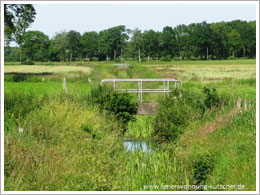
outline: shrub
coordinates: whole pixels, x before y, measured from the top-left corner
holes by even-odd
[[[209,174],[213,171],[214,165],[214,157],[213,155],[209,153],[210,154],[201,154],[197,156],[193,164],[193,174],[195,182],[196,185],[201,184],[203,184],[206,180]]]
[[[218,94],[217,93],[215,88],[209,89],[211,88],[204,87],[203,92],[205,95],[206,93],[206,99],[204,100],[205,106],[209,109],[210,109],[214,107],[218,107],[220,105],[221,101],[221,100]]]
[[[14,75],[12,79],[13,79],[13,82],[22,82],[27,80],[27,77],[23,75]]]
[[[204,110],[202,94],[197,93],[191,90],[180,90],[176,89],[168,96],[162,99],[159,106],[155,120],[154,127],[155,131],[155,135],[160,139],[168,141],[172,141],[175,142],[179,136],[183,131],[190,121],[202,117],[204,113]]]
[[[126,61],[122,58],[116,58],[115,57],[114,62],[123,62]]]
[[[33,62],[34,61],[29,60],[21,62],[22,65],[35,65],[35,63]]]
[[[155,135],[159,138],[163,140],[171,141],[175,141],[182,132],[184,127],[186,126],[188,122],[188,118],[187,107],[184,103],[183,105],[183,97],[182,99],[180,95],[181,95],[180,91],[175,91],[169,96],[165,98],[160,101],[160,105],[157,111],[157,115],[156,116],[154,126],[155,124],[154,130],[155,128]]]
[[[160,107],[158,111],[157,115],[155,119],[155,135],[159,137],[160,139],[170,141],[175,141],[182,132],[186,125],[187,125],[188,121],[186,117],[186,111],[182,105],[178,102],[171,105],[166,106],[166,105]]]
[[[23,82],[27,81],[28,82],[42,82],[42,78],[41,78],[38,76],[34,76],[23,74],[16,74],[12,75],[5,75],[4,77],[4,81],[11,82]]]
[[[166,56],[162,57],[161,56],[160,61],[171,61],[171,56],[169,55]]]
[[[133,101],[133,97],[126,93],[118,93],[107,87],[100,86],[92,89],[90,94],[87,99],[90,103],[99,105],[101,109],[104,109],[113,114],[122,122],[125,127],[129,121],[133,121],[135,119],[135,115],[137,111],[137,102]]]

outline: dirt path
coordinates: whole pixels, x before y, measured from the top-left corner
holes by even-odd
[[[189,147],[189,145],[204,137],[206,135],[215,131],[223,126],[229,122],[232,117],[238,114],[242,110],[241,105],[242,100],[239,98],[236,105],[227,115],[218,117],[216,119],[214,122],[208,122],[196,130],[192,131],[193,132],[189,135],[189,139],[184,141],[185,140],[180,140],[184,147]],[[246,108],[247,107],[243,108],[246,109]]]

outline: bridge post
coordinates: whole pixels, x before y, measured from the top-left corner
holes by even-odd
[[[139,100],[142,104],[142,81],[138,81],[138,92]]]
[[[138,83],[138,94],[139,100],[142,104],[142,81],[139,80]]]
[[[166,93],[166,88],[165,81],[163,81],[164,94],[164,98]]]
[[[116,83],[114,79],[113,81],[113,85],[114,91],[116,88]]]
[[[143,93],[142,86],[142,80],[140,84],[141,86],[141,104],[142,102],[143,97],[142,99],[143,96],[143,94],[142,91]]]
[[[140,102],[140,81],[138,81],[138,98]]]

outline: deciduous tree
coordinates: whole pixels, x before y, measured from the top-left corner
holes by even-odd
[[[35,19],[36,12],[32,4],[5,4],[4,7],[4,25],[5,25],[4,29],[5,35],[4,34],[5,40],[5,44],[9,45],[8,44],[12,41],[15,41],[19,46],[23,43],[23,35],[25,31]],[[20,46],[20,61],[21,61],[22,51]]]

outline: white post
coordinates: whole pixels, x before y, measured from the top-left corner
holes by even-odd
[[[140,87],[140,81],[138,81],[138,93],[139,101],[141,102]]]
[[[67,84],[65,76],[63,79],[63,89],[65,94],[68,94]]]
[[[163,81],[163,86],[164,92],[164,96],[165,98],[166,88],[165,81]]]
[[[141,104],[142,102],[142,80],[140,84],[141,90]]]

